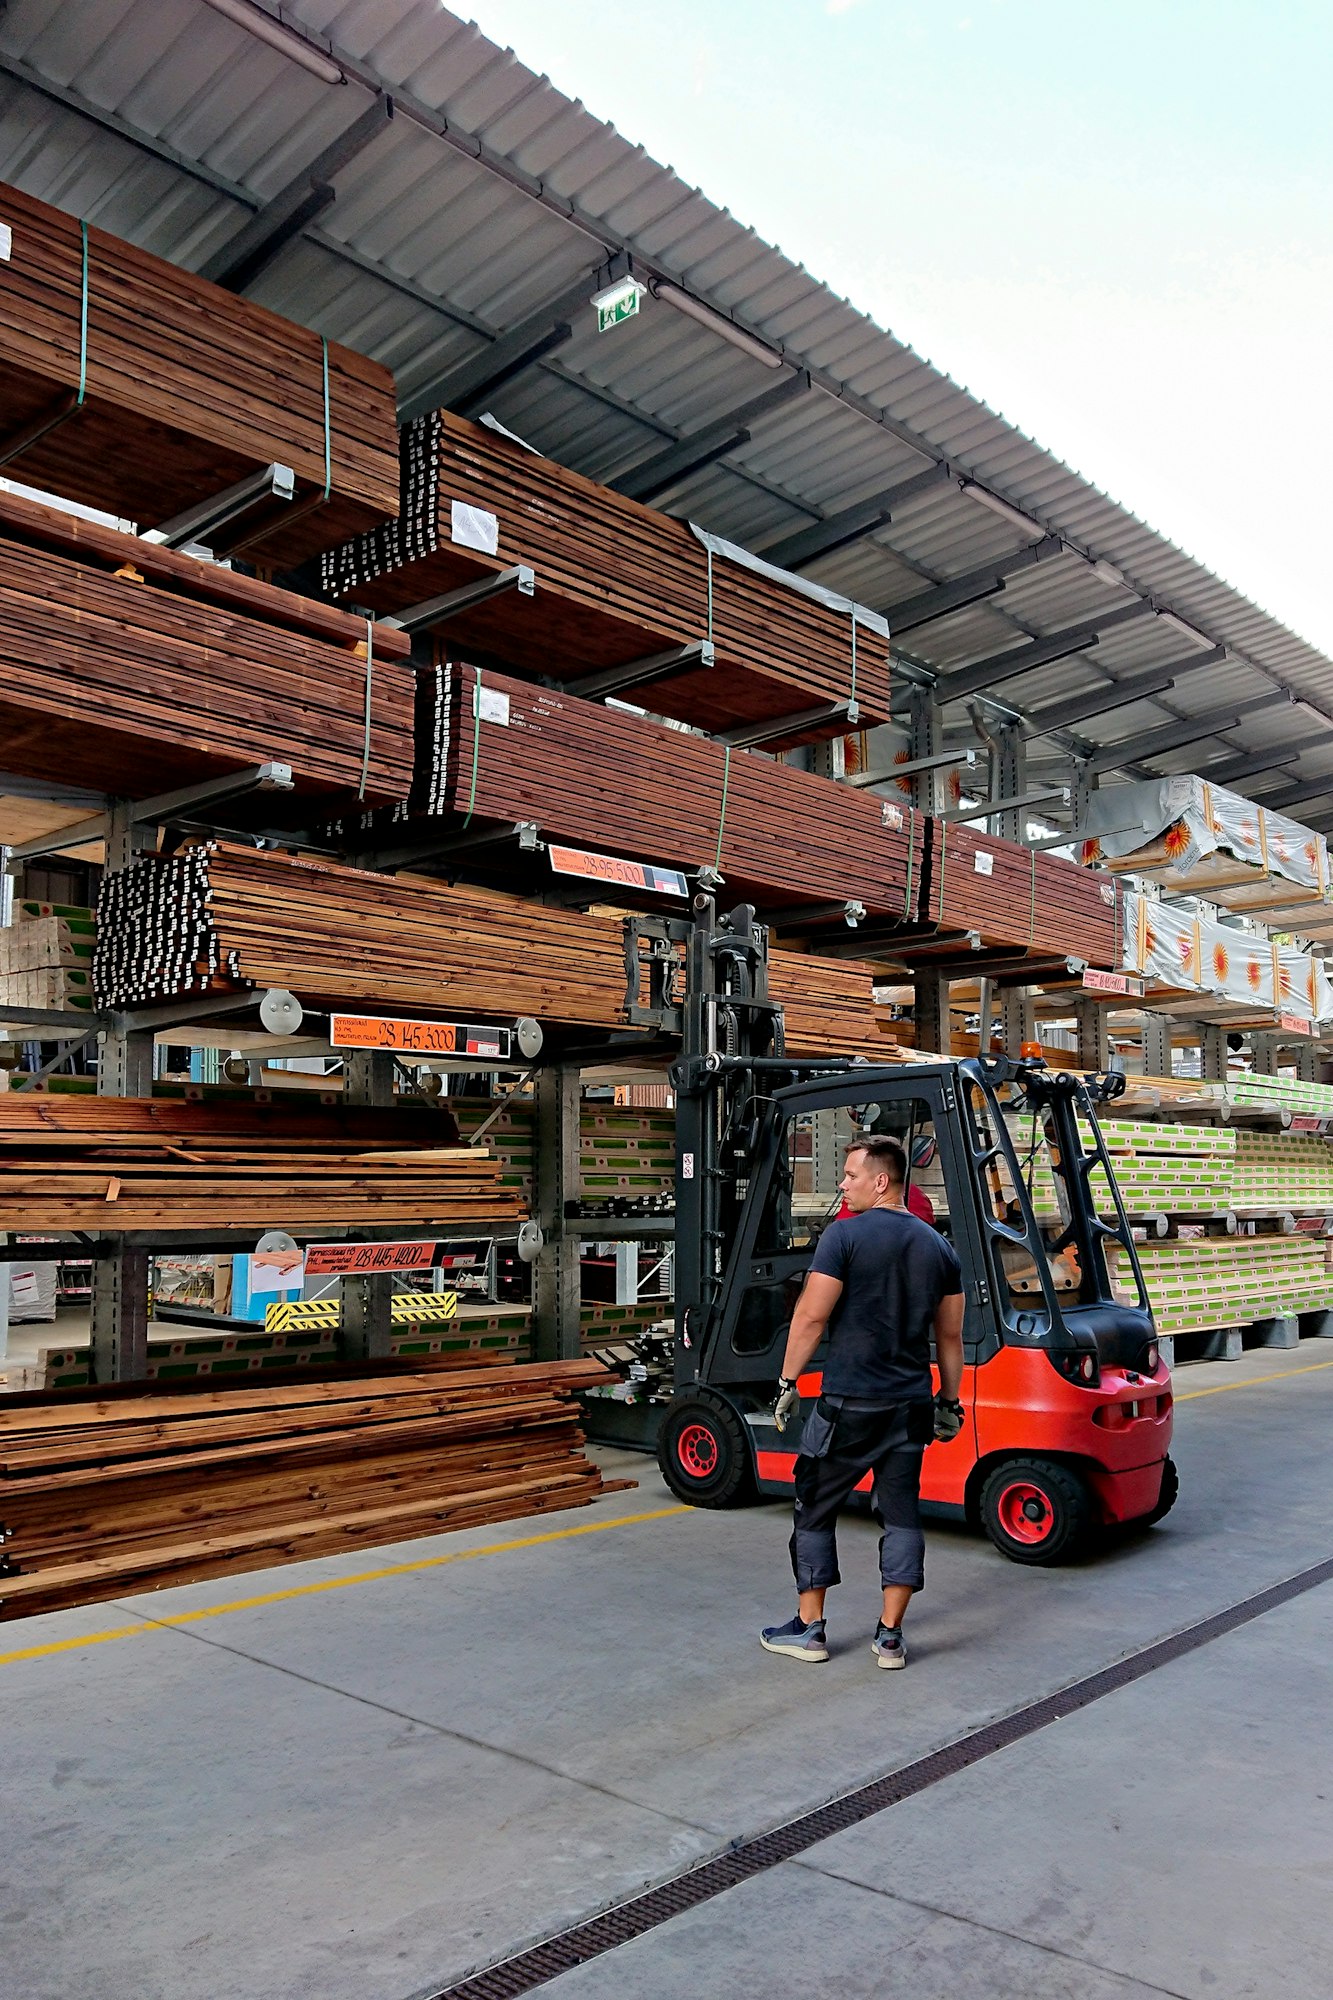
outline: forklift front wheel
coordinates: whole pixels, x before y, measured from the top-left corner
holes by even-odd
[[[728,1403],[698,1393],[668,1408],[659,1436],[658,1462],[667,1485],[677,1497],[695,1506],[717,1509],[739,1504],[753,1496],[753,1482],[748,1442],[741,1419]]]
[[[1091,1511],[1088,1489],[1076,1472],[1056,1460],[1012,1459],[998,1467],[987,1479],[980,1498],[983,1523],[992,1542],[1010,1560],[1027,1565],[1051,1565],[1068,1556],[1085,1536]]]

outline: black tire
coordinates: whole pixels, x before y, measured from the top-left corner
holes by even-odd
[[[658,1463],[668,1487],[681,1500],[699,1507],[719,1509],[742,1504],[754,1497],[754,1482],[749,1443],[742,1420],[730,1404],[698,1390],[668,1407],[658,1437]]]
[[[1076,1471],[1058,1461],[1034,1458],[1014,1458],[1003,1463],[988,1476],[981,1494],[981,1515],[987,1533],[998,1550],[1010,1560],[1028,1566],[1050,1566],[1066,1558],[1076,1550],[1087,1534],[1092,1507],[1086,1484]]]
[[[1164,1459],[1160,1494],[1157,1503],[1144,1518],[1144,1525],[1151,1526],[1163,1519],[1171,1510],[1179,1496],[1179,1475],[1173,1460],[1169,1456]]]

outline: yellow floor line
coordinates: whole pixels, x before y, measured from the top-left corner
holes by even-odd
[[[300,1585],[177,1614],[165,1614],[143,1622],[0,1654],[0,1666],[49,1656],[178,1626],[183,1626],[232,1613],[443,1566],[662,1519],[692,1510],[682,1504],[589,1523],[466,1550],[461,1550]]]
[[[1207,1388],[1175,1395],[1174,1399],[1177,1403],[1241,1389],[1268,1385],[1286,1380],[1293,1376],[1333,1368],[1333,1360],[1317,1364],[1307,1364],[1300,1367],[1281,1370],[1268,1377],[1251,1378],[1215,1385]]]

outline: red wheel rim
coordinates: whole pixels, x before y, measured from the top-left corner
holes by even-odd
[[[715,1472],[718,1461],[718,1447],[716,1437],[707,1426],[695,1423],[684,1427],[679,1434],[676,1447],[678,1461],[689,1477],[705,1480]]]
[[[997,1516],[1002,1528],[1011,1540],[1028,1546],[1038,1545],[1049,1538],[1054,1528],[1055,1516],[1050,1500],[1041,1488],[1029,1481],[1018,1480],[1001,1491],[997,1505]]]

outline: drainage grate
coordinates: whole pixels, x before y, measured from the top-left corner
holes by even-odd
[[[630,1941],[837,1834],[919,1793],[1051,1724],[1134,1682],[1333,1578],[1331,1558],[1073,1684],[831,1802],[748,1839],[648,1891],[435,1992],[421,2000],[516,2000],[588,1961]]]

